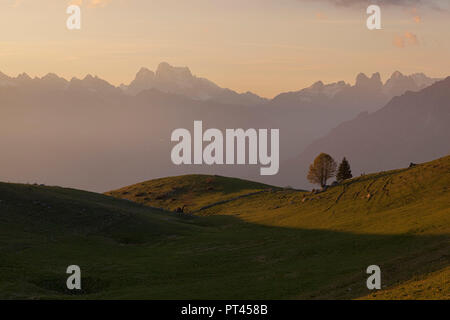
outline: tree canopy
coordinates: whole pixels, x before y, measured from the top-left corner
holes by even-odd
[[[322,188],[326,186],[326,181],[336,175],[336,171],[337,165],[333,158],[329,154],[321,153],[315,158],[314,163],[310,165],[308,174],[307,178],[311,183],[315,184],[319,184]]]
[[[344,180],[352,178],[352,175],[350,165],[346,158],[344,157],[341,163],[340,163],[336,177],[337,181],[340,182]]]

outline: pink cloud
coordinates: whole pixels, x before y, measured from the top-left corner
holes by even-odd
[[[314,15],[317,17],[315,18],[319,20],[323,20],[327,19],[327,17],[324,13],[320,12],[318,12]]]
[[[90,8],[104,7],[112,1],[110,0],[73,0],[69,3],[71,4],[80,6],[84,4],[88,6]]]
[[[405,9],[406,13],[412,16],[413,21],[416,23],[421,23],[422,21],[421,15],[419,13],[417,8],[415,7],[414,7],[410,9]]]
[[[419,41],[417,35],[407,31],[404,35],[396,35],[393,41],[393,43],[396,47],[400,48],[404,48],[409,45],[418,45],[419,43]]]

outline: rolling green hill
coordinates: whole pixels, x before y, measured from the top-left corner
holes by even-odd
[[[178,208],[184,208],[184,212],[192,213],[210,205],[223,201],[227,202],[240,197],[261,192],[265,190],[278,188],[255,182],[234,178],[229,178],[220,176],[198,175],[186,175],[182,176],[171,177],[152,180],[126,187],[113,191],[107,192],[106,195],[129,200],[139,203],[174,211]]]
[[[249,299],[346,298],[391,299],[416,298],[448,299],[450,295],[449,278],[450,252],[450,156],[414,167],[358,177],[319,193],[277,188],[241,180],[215,176],[185,176],[154,180],[108,193],[128,200],[65,188],[0,183],[0,298],[24,298],[179,299]],[[82,268],[82,292],[76,294],[65,289],[65,269],[73,263]],[[383,291],[371,292],[366,288],[366,267],[373,264],[381,266]],[[186,213],[177,214],[172,211],[185,205]]]

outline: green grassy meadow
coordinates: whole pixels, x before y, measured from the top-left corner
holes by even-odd
[[[57,187],[0,183],[0,299],[357,299],[450,299],[450,254],[450,156],[414,167],[354,178],[318,194],[305,191],[278,188],[243,180],[216,176],[194,175],[158,179],[109,192],[105,195]],[[80,265],[82,272],[82,291],[76,293],[66,290],[66,267],[73,264]],[[366,267],[373,264],[380,265],[382,272],[382,290],[373,293],[366,288]],[[177,207],[185,207],[185,213],[174,213]]]

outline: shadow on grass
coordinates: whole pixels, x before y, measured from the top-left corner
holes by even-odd
[[[233,216],[214,216],[190,220],[196,228],[183,233],[162,229],[160,234],[156,237],[152,221],[127,219],[117,226],[114,232],[107,231],[85,234],[46,234],[50,238],[58,238],[57,242],[39,243],[35,245],[28,243],[28,249],[18,255],[9,252],[2,257],[2,277],[13,281],[15,271],[8,275],[8,270],[21,269],[23,274],[16,279],[32,284],[31,293],[23,292],[24,297],[36,296],[37,292],[46,292],[42,297],[69,298],[74,294],[65,289],[65,268],[75,262],[88,272],[83,284],[83,291],[78,294],[77,298],[116,298],[121,297],[143,299],[289,299],[356,298],[371,293],[365,286],[368,275],[364,272],[369,265],[375,264],[381,266],[383,289],[422,273],[436,271],[450,264],[448,249],[450,239],[448,235],[429,236],[360,234],[322,230],[310,230],[265,226],[244,222]],[[26,236],[29,242],[30,233],[42,231],[28,229]],[[17,233],[14,242],[18,241],[26,234]],[[126,245],[120,240],[124,239],[140,239],[136,242],[127,241]],[[152,230],[151,237],[144,236],[147,229]]]
[[[82,291],[75,297],[106,299],[128,298],[143,299],[236,299],[355,298],[369,294],[366,285],[368,265],[380,265],[382,272],[382,285],[387,288],[418,275],[438,270],[450,264],[450,235],[378,234],[360,234],[328,230],[287,228],[261,225],[244,222],[235,216],[186,217],[93,193],[57,188],[22,185],[0,184],[1,203],[0,210],[0,298],[71,298],[74,294],[65,289],[67,265],[78,264],[82,270]]]

